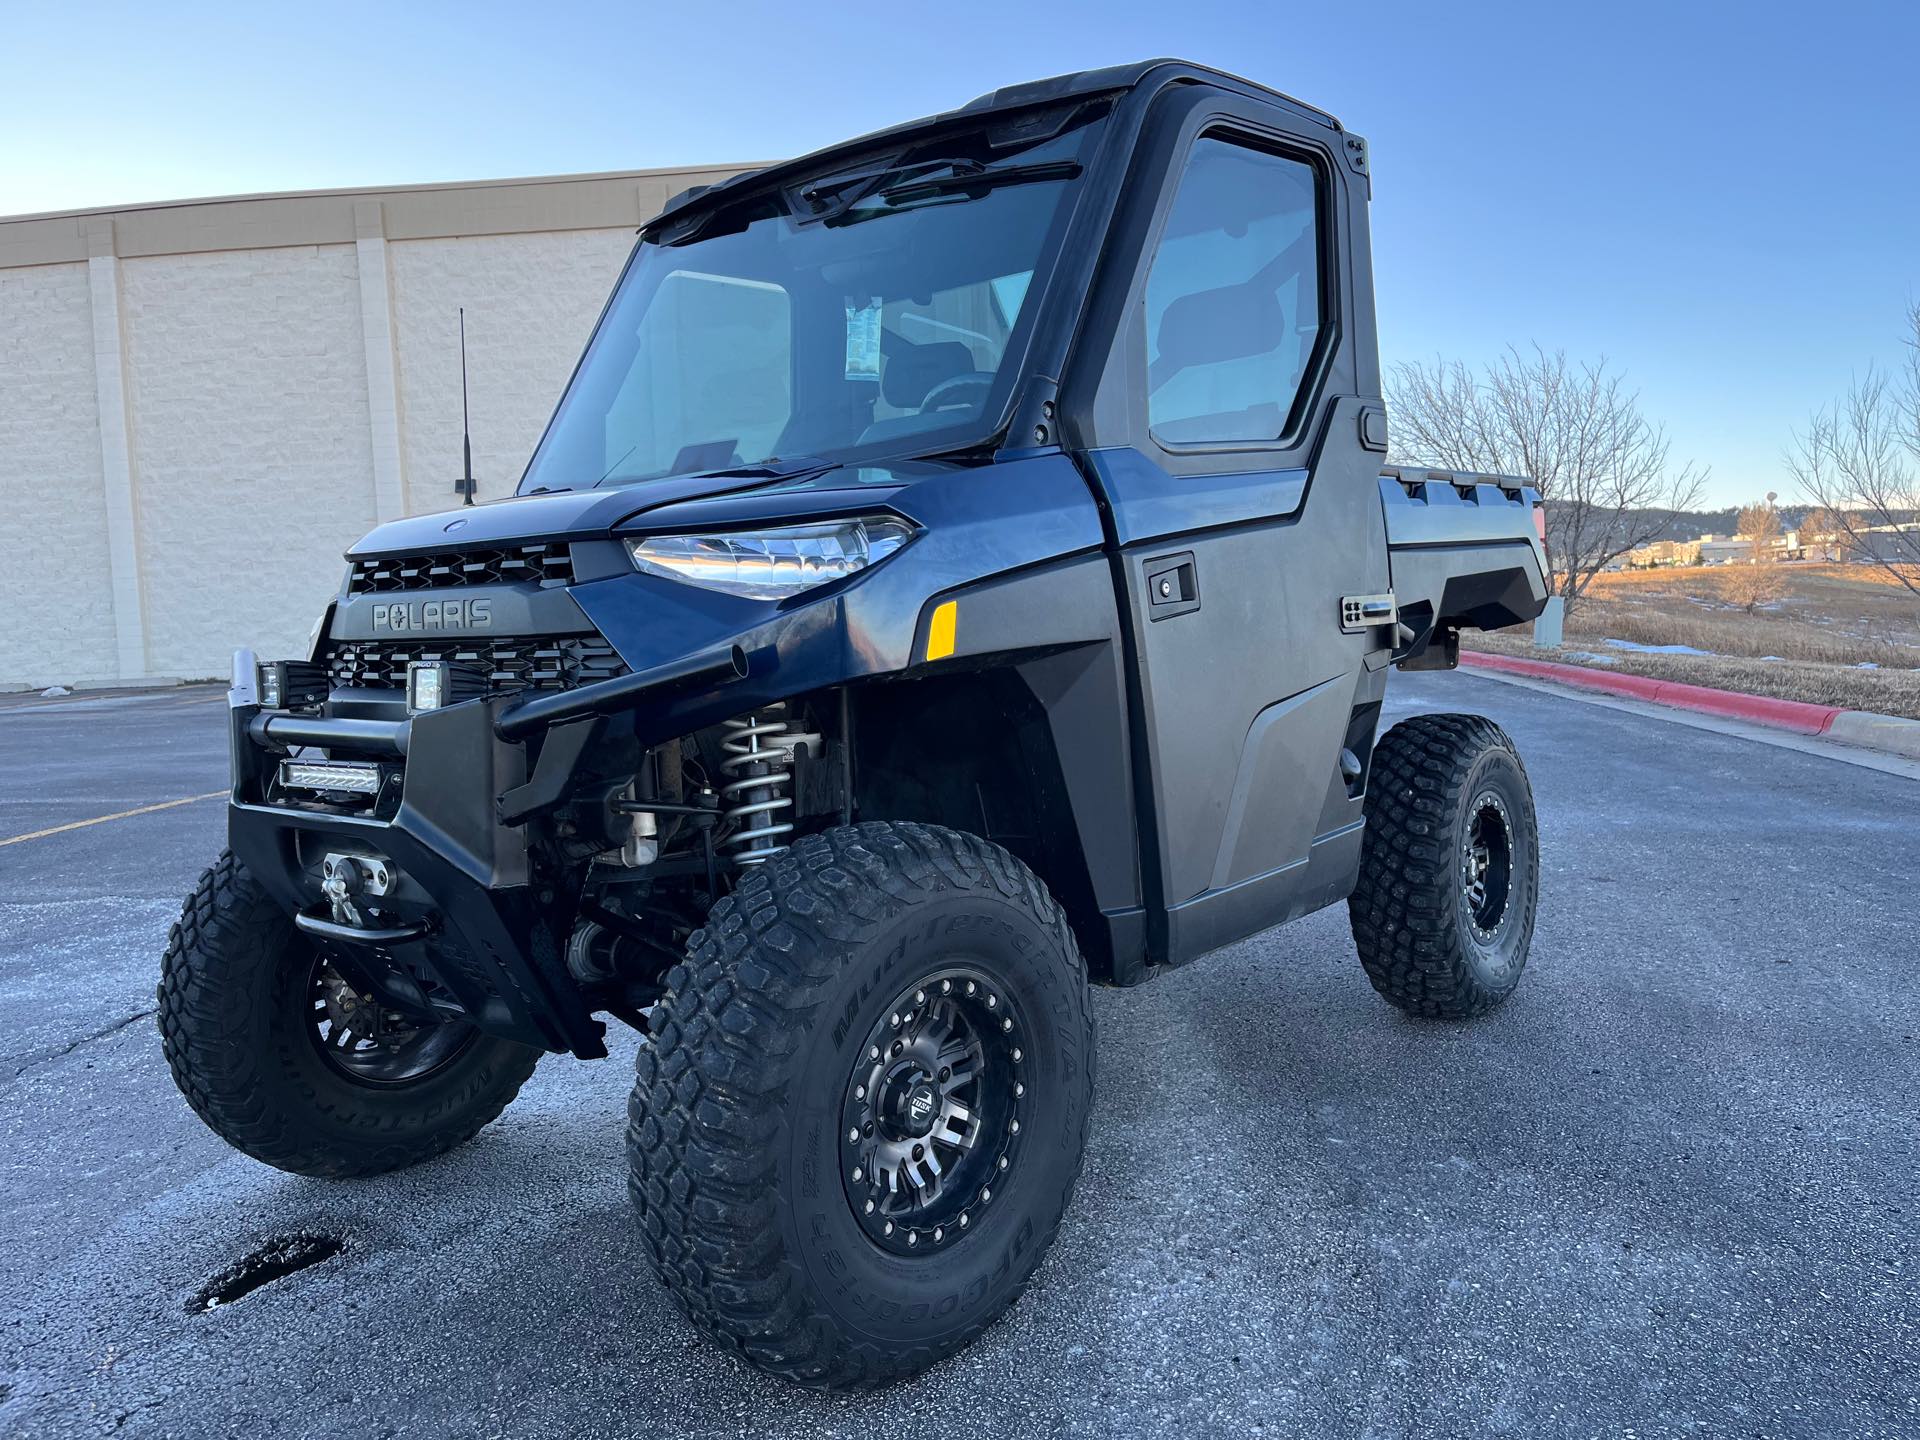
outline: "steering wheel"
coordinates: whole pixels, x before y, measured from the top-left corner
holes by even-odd
[[[996,377],[995,372],[973,371],[953,376],[933,386],[919,404],[919,413],[923,414],[983,402]],[[982,392],[978,402],[962,396],[958,393],[969,388],[977,388]]]

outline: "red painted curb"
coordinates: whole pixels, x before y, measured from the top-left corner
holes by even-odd
[[[1513,657],[1494,653],[1462,650],[1461,663],[1543,679],[1572,686],[1755,723],[1809,735],[1825,735],[1842,708],[1761,696],[1754,696],[1707,687],[1628,674],[1615,674],[1582,666]]]

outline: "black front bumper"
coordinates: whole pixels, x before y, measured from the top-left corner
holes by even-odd
[[[754,660],[736,644],[561,692],[517,693],[402,716],[400,706],[328,705],[320,715],[266,710],[259,704],[254,657],[238,651],[229,699],[233,783],[229,819],[230,847],[311,937],[400,1007],[459,1015],[491,1034],[588,1058],[605,1055],[604,1028],[566,968],[563,954],[571,918],[531,863],[526,824],[570,799],[606,727],[621,723],[640,746],[672,738],[651,728],[666,719],[655,702],[681,691],[732,684],[755,672]],[[342,814],[287,798],[273,785],[279,762],[300,745],[390,763],[399,794],[384,792],[369,814]],[[387,918],[364,933],[338,923],[320,895],[320,865],[329,850],[383,857],[407,882]]]
[[[251,657],[238,661],[229,710],[233,770],[228,841],[235,854],[318,943],[395,1003],[463,1017],[486,1032],[545,1049],[592,1057],[606,1054],[602,1027],[564,969],[561,937],[546,928],[532,880],[525,827],[501,823],[500,799],[528,781],[528,744],[500,740],[495,727],[513,699],[476,701],[399,720],[290,715],[261,710],[251,684]],[[378,814],[338,814],[276,794],[274,778],[291,745],[321,746],[332,755],[398,759],[398,799],[381,804]],[[399,912],[362,935],[336,924],[318,889],[321,860],[328,851],[382,856],[407,881],[389,908]]]

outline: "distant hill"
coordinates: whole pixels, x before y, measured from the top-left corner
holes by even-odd
[[[1709,534],[1724,537],[1733,535],[1737,529],[1739,506],[1717,510],[1683,511],[1666,518],[1653,538],[1657,541],[1692,541]],[[1810,511],[1816,507],[1803,504],[1779,506],[1783,530],[1793,530],[1799,528]],[[1551,511],[1556,503],[1550,501],[1547,508]]]

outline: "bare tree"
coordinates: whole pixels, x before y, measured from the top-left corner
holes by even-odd
[[[1809,558],[1814,558],[1811,553],[1817,549],[1821,558],[1831,561],[1845,561],[1851,553],[1851,547],[1847,534],[1847,522],[1841,513],[1822,507],[1815,507],[1808,512],[1800,528],[1801,545],[1809,552]]]
[[[1771,492],[1765,500],[1742,506],[1738,516],[1736,536],[1748,542],[1748,555],[1727,574],[1727,588],[1731,599],[1750,614],[1779,598],[1784,589],[1785,577],[1779,563],[1778,545],[1782,532],[1780,517]]]
[[[1395,455],[1408,464],[1530,477],[1546,500],[1552,588],[1573,605],[1600,571],[1624,554],[1663,535],[1677,513],[1697,506],[1707,471],[1691,463],[1675,467],[1665,432],[1641,415],[1638,397],[1605,360],[1577,365],[1536,345],[1528,355],[1513,347],[1478,375],[1462,362],[1401,363],[1392,368],[1386,387]]]
[[[1736,536],[1748,542],[1750,560],[1771,559],[1773,551],[1778,545],[1782,532],[1780,517],[1773,498],[1770,494],[1767,499],[1742,506],[1739,510],[1736,525]]]
[[[1920,511],[1920,302],[1909,308],[1905,363],[1892,375],[1873,367],[1840,400],[1813,415],[1806,433],[1796,436],[1785,460],[1790,473],[1842,531],[1848,556],[1878,565],[1913,594],[1920,597]]]

